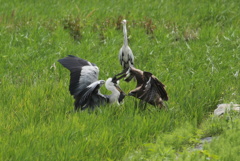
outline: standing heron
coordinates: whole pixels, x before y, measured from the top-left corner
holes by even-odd
[[[75,104],[75,110],[79,110],[79,109],[83,110],[87,108],[93,109],[98,106],[104,105],[106,103],[112,103],[116,102],[119,103],[124,99],[125,95],[118,85],[118,81],[115,77],[106,79],[106,83],[104,80],[98,80],[99,70],[99,68],[94,64],[86,60],[79,58],[75,56],[69,55],[70,56],[58,60],[60,63],[70,71],[70,83],[69,88],[70,94],[74,96],[75,101],[74,106]],[[112,94],[110,95],[105,95],[101,94],[99,88],[104,84],[105,84],[105,86],[108,90],[112,92]]]
[[[152,73],[144,71],[142,71],[131,66],[127,72],[122,74],[118,79],[125,77],[125,81],[130,81],[131,76],[134,76],[136,78],[137,82],[136,88],[135,89],[130,91],[128,95],[131,96],[135,97],[141,100],[141,102],[146,102],[154,106],[158,106],[158,107],[162,108],[163,104],[163,101],[167,101],[168,100],[168,96],[166,91],[165,89],[165,85],[160,82]]]
[[[119,59],[120,63],[123,68],[123,71],[126,71],[129,67],[134,65],[134,56],[131,49],[128,45],[127,29],[126,25],[127,21],[124,19],[122,22],[123,26],[123,30],[124,38],[123,45],[120,50],[119,53]]]

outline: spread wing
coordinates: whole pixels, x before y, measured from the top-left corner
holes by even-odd
[[[154,84],[156,87],[157,91],[163,100],[167,101],[168,100],[168,96],[166,90],[165,89],[165,85],[158,80],[153,74],[152,77],[153,81],[154,79]]]
[[[144,72],[146,78],[149,78],[147,82],[143,84],[143,86],[141,88],[142,93],[138,98],[147,102],[153,105],[154,105],[158,104],[160,100],[164,100],[167,101],[168,99],[167,93],[164,87],[164,83],[163,85],[154,75],[151,75],[151,73],[147,72],[146,73]]]
[[[143,92],[141,96],[139,96],[139,99],[143,100],[153,105],[155,105],[155,98],[158,97],[159,97],[157,91],[156,87],[155,87],[153,79],[150,77],[148,81],[146,83],[144,87],[144,85],[141,87]]]
[[[165,89],[165,85],[158,80],[158,78],[151,73],[149,72],[145,72],[143,73],[144,75],[147,79],[151,78],[151,81],[150,81],[153,88],[156,89],[156,93],[158,93],[162,99],[166,101],[168,100],[168,96],[166,91]]]
[[[71,72],[70,77],[70,83],[69,88],[71,95],[77,95],[82,91],[88,86],[94,82],[98,81],[99,69],[96,65],[86,60],[70,55],[69,56],[59,60],[58,61]]]
[[[88,107],[94,109],[95,106],[99,106],[108,100],[107,99],[107,98],[99,92],[99,89],[103,83],[100,81],[102,80],[94,82],[88,86],[82,91],[81,90],[80,94],[75,97],[76,101],[75,102],[75,107],[81,107],[82,111],[83,110]]]
[[[89,107],[93,109],[94,109],[95,106],[99,106],[103,104],[103,103],[107,101],[107,98],[99,92],[99,88],[104,84],[104,80],[98,80],[99,71],[98,67],[94,64],[86,60],[70,55],[69,56],[59,60],[58,61],[65,67],[70,71],[70,81],[69,90],[72,96],[73,95],[74,95],[75,101],[75,110],[79,109],[83,110]]]
[[[132,75],[134,75],[137,81],[137,87],[129,93],[133,96],[151,104],[155,106],[156,105],[161,105],[163,99],[164,100],[168,100],[167,92],[166,92],[164,84],[161,83],[152,73],[144,71],[142,71],[133,67],[130,67],[129,72],[128,70],[127,74],[130,73],[130,77]]]

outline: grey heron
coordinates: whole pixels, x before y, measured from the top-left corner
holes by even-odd
[[[158,106],[158,107],[162,108],[163,104],[163,101],[167,101],[168,100],[168,96],[166,91],[165,89],[165,85],[159,81],[157,77],[152,74],[152,73],[140,70],[133,67],[129,67],[128,71],[125,73],[121,74],[121,75],[118,79],[125,77],[125,81],[127,81],[127,82],[131,80],[131,76],[133,76],[136,78],[137,82],[136,88],[135,89],[130,91],[128,95],[131,96],[135,97],[139,99],[143,102],[146,102],[154,106]]]
[[[134,65],[134,56],[131,49],[128,45],[127,29],[126,25],[127,21],[125,19],[122,21],[123,27],[123,32],[124,38],[123,45],[120,50],[119,53],[119,59],[120,63],[123,68],[123,70],[127,70],[129,67]]]
[[[70,71],[70,83],[69,88],[70,94],[74,96],[75,101],[74,106],[75,104],[75,110],[79,110],[79,109],[83,110],[87,108],[93,109],[98,106],[104,105],[106,103],[112,103],[116,102],[119,103],[124,99],[125,95],[118,85],[118,81],[115,77],[106,79],[106,83],[104,80],[98,80],[99,70],[99,68],[94,64],[86,60],[79,58],[75,56],[69,55],[69,56],[58,60],[62,65]],[[110,95],[104,95],[99,92],[100,88],[104,83],[107,89],[108,90],[112,92],[112,94]]]

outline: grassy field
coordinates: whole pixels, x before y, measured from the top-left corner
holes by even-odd
[[[220,117],[212,116],[217,104],[234,102],[240,104],[240,11],[240,0],[200,0],[136,1],[132,0],[116,1],[107,1],[73,0],[69,1],[57,0],[50,1],[46,0],[39,1],[31,0],[14,1],[2,0],[0,7],[0,153],[0,160],[109,160],[222,160],[233,161],[240,160],[240,114],[232,112]],[[92,113],[85,111],[73,113],[73,99],[68,92],[69,78],[69,71],[60,65],[57,60],[71,54],[88,60],[93,63],[97,64],[100,69],[99,79],[106,79],[121,71],[121,67],[118,61],[118,52],[123,42],[122,27],[120,23],[123,18],[128,20],[129,43],[135,56],[135,67],[151,72],[159,78],[166,86],[169,97],[168,110],[159,110],[150,105],[146,111],[139,110],[134,106],[136,100],[132,97],[126,97],[122,106],[110,105],[97,109]],[[193,148],[200,143],[200,138],[212,136],[214,141],[205,144],[203,150],[197,150]],[[135,82],[128,83],[121,81],[121,88],[127,93],[135,87]],[[103,87],[100,91],[105,94],[109,92]]]

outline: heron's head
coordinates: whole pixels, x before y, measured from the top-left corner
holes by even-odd
[[[100,80],[100,84],[101,86],[106,83],[105,82],[104,80]]]
[[[121,23],[125,25],[127,22],[125,19],[124,20],[123,19]]]

